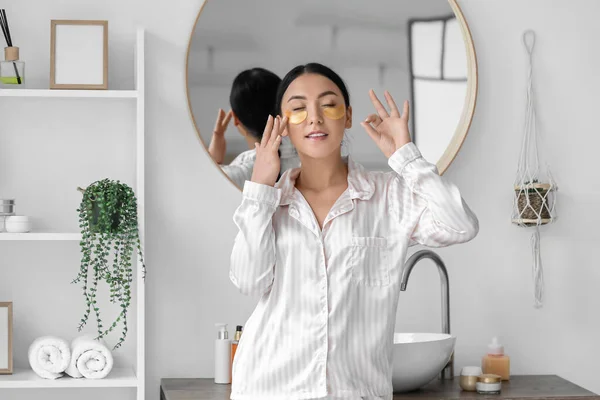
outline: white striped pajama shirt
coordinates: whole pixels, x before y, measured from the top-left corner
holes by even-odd
[[[256,152],[254,149],[242,152],[233,159],[230,164],[221,164],[219,165],[225,173],[239,188],[243,188],[245,181],[251,179],[254,164],[256,156]]]
[[[245,295],[262,295],[255,309],[247,321],[233,362],[231,400],[284,400],[324,398],[369,399],[375,398],[392,399],[392,366],[393,338],[401,274],[408,247],[417,243],[432,247],[440,247],[468,241],[475,237],[479,228],[477,218],[463,200],[457,187],[439,174],[435,165],[426,161],[412,142],[395,151],[388,161],[393,172],[371,172],[348,157],[348,186],[330,210],[321,229],[308,203],[294,185],[300,169],[287,170],[274,187],[246,181],[242,201],[233,218],[239,230],[233,246],[229,276],[233,284]]]

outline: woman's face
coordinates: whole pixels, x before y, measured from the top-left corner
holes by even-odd
[[[322,75],[309,73],[298,76],[289,86],[282,97],[281,110],[283,116],[288,115],[287,129],[291,141],[299,154],[313,158],[326,158],[336,151],[339,153],[345,130],[351,127],[351,120],[352,112],[351,107],[346,107],[343,95],[336,84]]]

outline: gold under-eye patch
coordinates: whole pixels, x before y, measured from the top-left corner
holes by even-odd
[[[326,107],[323,111],[323,113],[327,118],[332,119],[336,119],[334,120],[340,119],[345,116],[346,112],[345,107],[342,103],[338,105],[333,107]]]
[[[301,123],[307,118],[308,112],[305,110],[300,110],[296,111],[286,111],[285,114],[288,118],[288,122],[296,125]]]
[[[345,106],[342,104],[332,107],[325,107],[323,111],[324,116],[330,119],[335,119],[335,120],[343,118],[345,116],[346,112]],[[302,123],[307,118],[308,114],[307,109],[297,111],[289,110],[284,113],[288,118],[289,123],[296,124],[296,125]]]

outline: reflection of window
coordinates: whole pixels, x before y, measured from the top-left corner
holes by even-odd
[[[451,140],[462,114],[467,86],[467,59],[461,29],[455,17],[429,19],[411,19],[408,24],[410,85],[411,85],[411,115],[413,140],[426,159],[436,162],[441,157]]]

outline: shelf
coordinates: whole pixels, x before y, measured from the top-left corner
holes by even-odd
[[[20,241],[29,240],[54,241],[80,241],[82,237],[80,233],[50,233],[38,232],[20,233],[16,233],[0,232],[0,240],[22,240]]]
[[[50,97],[73,98],[138,98],[138,90],[77,90],[55,89],[0,89],[0,97]]]
[[[67,375],[54,380],[41,378],[30,369],[24,368],[16,368],[12,375],[0,375],[0,389],[13,388],[97,388],[138,387],[138,380],[131,368],[114,368],[105,379],[100,379],[72,378]]]

